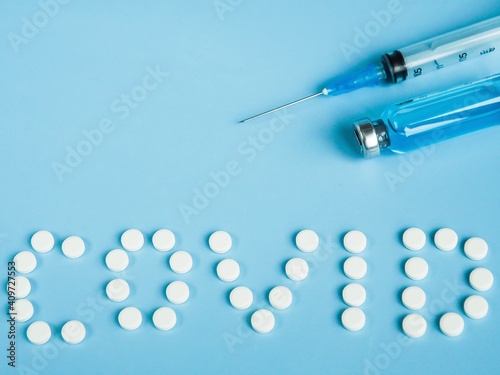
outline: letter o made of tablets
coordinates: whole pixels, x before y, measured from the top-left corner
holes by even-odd
[[[31,284],[29,280],[29,279],[24,276],[16,276],[14,279],[14,285],[15,295],[16,299],[22,299],[28,296],[31,291]],[[10,285],[8,283],[7,288],[8,289]]]
[[[152,241],[153,245],[156,250],[164,252],[169,251],[174,247],[176,242],[174,233],[170,230],[166,229],[160,229],[153,234]]]
[[[266,309],[261,309],[254,312],[251,317],[251,325],[254,330],[259,333],[267,333],[271,332],[274,328],[275,324],[275,318],[272,312]]]
[[[366,291],[364,287],[360,284],[356,283],[352,283],[345,286],[342,292],[342,297],[345,303],[350,306],[354,307],[358,307],[364,304],[366,300]]]
[[[423,280],[427,276],[428,272],[428,263],[423,258],[417,257],[412,257],[406,261],[404,268],[406,273],[407,277],[413,280],[418,280],[416,281]]]
[[[492,286],[494,281],[494,277],[491,271],[485,268],[477,268],[473,270],[470,274],[469,279],[470,284],[475,290],[480,291],[488,291]]]
[[[130,294],[130,289],[129,285],[126,280],[120,279],[114,279],[109,282],[106,287],[106,294],[109,299],[114,302],[122,302],[128,298]]]
[[[464,303],[464,310],[467,316],[473,319],[480,319],[484,318],[487,314],[489,309],[489,305],[487,301],[483,296],[474,295],[467,298]]]
[[[437,248],[443,251],[450,251],[456,248],[458,241],[458,236],[456,232],[449,228],[443,228],[438,230],[435,234],[434,239],[435,244]]]
[[[481,260],[485,258],[488,252],[488,245],[484,239],[478,237],[474,237],[467,240],[464,245],[464,251],[467,257],[473,260]]]
[[[301,231],[297,234],[295,239],[297,248],[303,252],[310,252],[314,251],[318,248],[319,244],[319,239],[318,235],[314,231],[307,229]]]
[[[166,331],[171,330],[175,326],[177,322],[177,318],[176,314],[174,310],[168,307],[159,307],[154,313],[152,319],[153,323],[158,330],[162,331]]]
[[[294,281],[301,281],[305,279],[308,275],[309,271],[309,267],[307,261],[301,258],[293,258],[286,262],[285,268],[285,272],[288,278]]]
[[[410,286],[405,289],[402,294],[402,302],[405,307],[411,310],[418,310],[422,308],[425,304],[426,300],[426,295],[424,291],[420,287],[414,286]]]
[[[32,252],[28,251],[20,251],[13,259],[15,266],[16,271],[20,273],[25,274],[32,272],[37,266],[37,261],[35,256]]]
[[[345,234],[343,240],[343,244],[346,250],[352,253],[359,253],[363,252],[366,248],[367,244],[367,239],[364,233],[358,230],[352,230]]]
[[[178,274],[184,274],[188,272],[192,269],[193,263],[192,257],[188,252],[184,251],[176,251],[170,256],[169,263],[170,267],[172,271]]]
[[[356,307],[350,307],[343,311],[341,316],[341,320],[342,324],[347,330],[352,331],[358,331],[362,329],[365,325],[366,319],[364,312],[360,309]]]
[[[84,339],[86,335],[86,331],[85,327],[83,323],[77,320],[71,320],[64,324],[61,330],[61,335],[64,341],[69,344],[75,345],[81,343]]]
[[[408,337],[413,338],[419,338],[423,336],[426,332],[427,328],[427,323],[424,317],[419,314],[413,313],[408,315],[403,319],[402,326],[403,331]]]
[[[446,335],[450,337],[454,337],[458,336],[463,332],[464,328],[464,321],[462,317],[458,314],[453,312],[449,312],[444,314],[440,319],[439,326],[442,332]]]
[[[188,300],[190,295],[190,291],[188,286],[185,282],[181,281],[173,281],[167,286],[166,291],[166,296],[169,301],[174,304],[183,304]]]
[[[115,272],[119,272],[124,271],[128,267],[129,263],[129,259],[128,255],[124,250],[118,249],[111,250],[106,256],[105,262],[109,270]]]
[[[38,345],[42,345],[49,341],[51,337],[52,332],[50,326],[46,322],[42,321],[36,321],[31,324],[28,328],[26,334],[29,341],[34,344]]]
[[[142,315],[139,309],[132,307],[126,307],[120,311],[118,317],[118,321],[121,327],[126,330],[130,331],[135,330],[141,326],[142,322]]]
[[[32,304],[29,300],[23,299],[19,299],[15,301],[14,302],[14,310],[10,312],[11,317],[15,317],[16,321],[21,322],[25,322],[31,319],[34,313],[34,308]]]
[[[32,236],[31,240],[31,244],[34,250],[39,253],[45,253],[49,251],[54,247],[55,241],[53,235],[49,232],[45,230],[42,230],[37,232]]]
[[[421,250],[425,246],[426,242],[426,235],[421,229],[417,228],[408,228],[403,234],[402,240],[405,247],[410,250],[415,251]]]
[[[85,244],[82,238],[75,236],[70,236],[63,241],[62,246],[62,251],[65,256],[71,259],[76,259],[83,255],[85,248]]]
[[[281,310],[288,308],[292,303],[293,297],[292,293],[290,289],[284,286],[275,286],[269,293],[269,301],[272,307],[276,309]]]
[[[228,252],[232,246],[232,239],[229,233],[225,231],[216,231],[210,235],[208,242],[211,250],[216,253],[221,254]]]
[[[240,310],[244,310],[250,307],[253,303],[253,294],[251,290],[247,287],[243,286],[238,286],[231,291],[229,296],[229,300],[232,306],[236,309]]]
[[[143,247],[144,243],[144,236],[139,230],[135,229],[128,229],[122,234],[121,239],[122,246],[125,250],[130,251],[138,251]]]
[[[366,261],[362,258],[358,256],[352,256],[347,259],[344,263],[343,267],[345,275],[350,278],[355,280],[363,278],[366,274],[367,270],[367,266]]]
[[[216,268],[216,272],[220,280],[227,282],[233,282],[239,277],[240,273],[240,269],[239,265],[235,260],[231,259],[224,259],[218,263]]]

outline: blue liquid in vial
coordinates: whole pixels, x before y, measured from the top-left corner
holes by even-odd
[[[390,144],[388,148],[392,151],[398,153],[405,153],[435,143],[500,124],[500,74],[476,82],[438,93],[428,95],[390,106],[384,112],[381,117],[388,129],[386,129]]]

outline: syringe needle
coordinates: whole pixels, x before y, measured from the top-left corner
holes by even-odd
[[[303,102],[321,95],[325,95],[325,91],[324,90],[322,91],[317,93],[303,98],[292,102],[287,104],[273,109],[259,114],[243,120],[239,122],[241,123],[245,123],[268,114],[275,112],[280,110],[294,105]]]

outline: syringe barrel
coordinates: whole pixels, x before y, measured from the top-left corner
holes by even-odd
[[[475,57],[479,57],[500,50],[500,16],[450,32],[409,46],[384,55],[382,59],[388,81],[395,83],[404,80],[418,77],[422,75],[454,64],[463,62]]]

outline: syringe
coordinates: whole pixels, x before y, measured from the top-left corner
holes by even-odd
[[[323,95],[338,95],[369,86],[374,86],[384,83],[396,83],[415,78],[427,73],[458,63],[466,61],[472,58],[486,55],[500,49],[500,16],[433,38],[424,41],[383,55],[379,64],[371,64],[362,69],[333,79],[326,83],[323,89],[317,93],[241,121],[246,122],[299,103]]]

